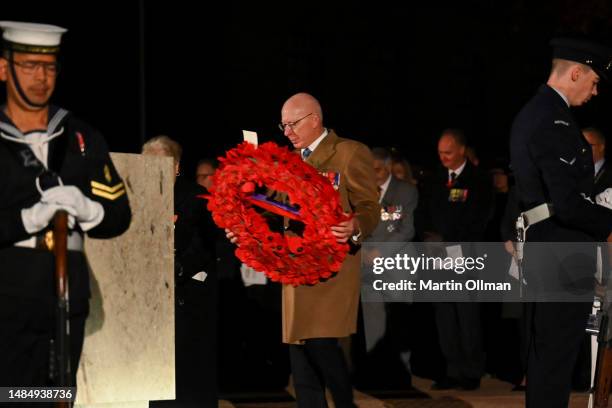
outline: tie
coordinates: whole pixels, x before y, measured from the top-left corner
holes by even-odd
[[[454,185],[457,175],[455,172],[451,172],[450,175],[450,177],[448,181],[448,186],[450,187]]]
[[[305,148],[302,152],[302,156],[303,160],[305,160],[310,156],[312,152],[309,148]]]

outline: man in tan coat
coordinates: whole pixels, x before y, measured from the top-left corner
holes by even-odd
[[[364,145],[355,141],[338,137],[335,132],[324,127],[321,107],[317,100],[309,94],[299,93],[288,99],[282,107],[282,122],[280,126],[295,148],[299,150],[303,159],[320,171],[333,175],[334,185],[339,192],[344,211],[355,215],[350,220],[330,227],[339,242],[349,242],[353,249],[344,262],[340,271],[335,277],[312,286],[283,286],[283,342],[289,344],[293,378],[299,407],[326,407],[325,388],[330,389],[336,408],[354,407],[352,391],[347,365],[337,340],[355,333],[360,290],[360,252],[358,248],[362,240],[372,232],[376,226],[380,215],[377,190],[370,150]]]

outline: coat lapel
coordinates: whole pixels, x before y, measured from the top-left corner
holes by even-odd
[[[453,188],[464,188],[466,184],[470,177],[471,171],[471,166],[469,162],[468,160],[462,172],[458,175],[456,179],[456,183],[454,184]]]
[[[335,146],[337,142],[338,137],[333,130],[329,130],[327,135],[320,143],[317,147],[312,153],[306,160],[307,163],[318,169],[321,169],[321,166],[334,155],[335,151]]]
[[[596,175],[595,176],[594,180],[594,184],[597,184],[602,178],[602,177],[606,171],[606,163],[604,163],[600,168]]]
[[[396,187],[396,183],[397,183],[394,177],[392,175],[390,182],[386,191],[381,201],[381,205],[385,207],[391,205],[392,203],[395,192]]]

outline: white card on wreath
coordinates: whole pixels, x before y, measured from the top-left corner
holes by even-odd
[[[244,141],[245,141],[257,147],[258,145],[258,140],[257,133],[252,131],[244,130],[243,131],[242,130],[243,134]]]

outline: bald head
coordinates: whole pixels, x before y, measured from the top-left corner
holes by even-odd
[[[284,128],[284,134],[288,137],[295,148],[306,148],[324,132],[322,109],[316,98],[309,94],[305,93],[299,93],[290,97],[284,104],[281,111],[281,122]]]
[[[292,109],[297,112],[306,114],[312,112],[318,115],[322,122],[323,116],[321,106],[318,100],[311,95],[307,93],[297,93],[289,98],[283,105],[283,110],[288,109]]]

